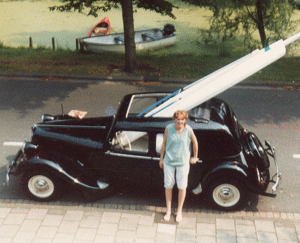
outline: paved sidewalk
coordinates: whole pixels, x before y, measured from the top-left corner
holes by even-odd
[[[163,208],[147,206],[139,207],[133,206],[92,203],[74,205],[67,203],[63,205],[35,203],[28,201],[20,202],[0,202],[0,242],[33,243],[60,243],[76,242],[80,243],[95,242],[103,243],[116,242],[159,242],[164,243],[173,242],[198,243],[219,242],[237,243],[268,242],[272,243],[279,242],[300,242],[300,214],[296,213],[256,212],[247,212],[243,211],[231,213],[227,213],[210,210],[194,210],[184,213],[184,220],[178,224],[173,219],[168,223],[163,222]]]

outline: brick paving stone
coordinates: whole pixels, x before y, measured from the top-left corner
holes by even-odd
[[[267,213],[264,211],[260,211],[259,213],[260,217],[262,217],[266,218],[267,217]]]
[[[78,221],[72,221],[70,220],[64,221],[64,219],[59,227],[58,232],[61,233],[66,233],[75,234],[79,226],[80,222]]]
[[[271,243],[273,243],[277,242],[277,237],[275,233],[267,232],[257,232],[257,236],[258,242]]]
[[[19,231],[15,236],[12,241],[12,243],[31,243],[35,235],[35,232],[29,232],[23,231]]]
[[[281,240],[297,241],[297,239],[298,241],[297,236],[296,232],[294,228],[278,227],[276,227],[277,238],[280,240]]]
[[[292,213],[287,213],[287,218],[290,219],[294,219],[294,214]]]
[[[91,216],[87,215],[85,217],[84,215],[80,223],[79,227],[86,228],[93,228],[98,229],[100,222],[100,217],[95,216]]]
[[[154,240],[150,239],[140,239],[138,237],[135,241],[135,243],[156,243]]]
[[[118,223],[120,219],[121,215],[121,213],[119,212],[103,212],[102,219],[101,217],[101,222],[106,223]]]
[[[213,217],[204,218],[200,217],[202,218],[197,218],[197,223],[202,223],[211,224],[215,224],[216,223],[216,219]]]
[[[255,222],[256,231],[271,232],[275,232],[275,229],[273,221],[263,220],[257,220],[253,221]]]
[[[48,209],[38,209],[32,208],[34,209],[31,209],[28,213],[26,217],[26,219],[40,219],[40,220],[44,218],[48,211]]]
[[[57,233],[53,241],[53,243],[73,243],[73,242],[75,235],[76,234],[62,233]]]
[[[144,225],[138,225],[137,232],[136,231],[137,238],[144,238],[151,239],[155,239],[157,227],[157,225],[148,226]]]
[[[61,223],[63,219],[63,215],[58,215],[50,214],[52,215],[47,214],[42,222],[42,225],[45,226],[59,226]]]
[[[255,226],[241,225],[236,225],[236,231],[237,237],[244,238],[256,238],[256,235]]]
[[[26,214],[28,213],[30,209],[26,208],[22,208],[16,207],[17,208],[12,208],[11,211],[11,213],[15,213]]]
[[[243,225],[254,226],[254,224],[253,220],[245,220],[241,219],[243,220],[235,220],[236,225]]]
[[[35,238],[36,237],[40,239],[44,239],[48,238],[50,239],[54,239],[55,236],[58,230],[58,227],[52,226],[41,226],[37,231]]]
[[[31,231],[36,232],[40,226],[42,222],[42,220],[25,219],[19,229],[19,231],[26,231],[30,232]]]
[[[47,213],[48,215],[52,214],[53,215],[65,215],[66,211],[67,210],[55,209],[49,209]]]
[[[237,243],[257,243],[258,242],[256,238],[243,238],[237,237]]]
[[[186,242],[191,241],[195,241],[196,237],[196,230],[194,229],[186,229],[178,228],[177,231],[176,240],[177,242],[180,241]]]
[[[266,213],[267,215],[266,214],[267,218],[274,218],[274,216],[273,212],[268,212]]]
[[[121,217],[118,227],[118,229],[125,230],[137,230],[137,229],[139,218]]]
[[[273,212],[274,218],[280,218],[280,213],[276,212],[274,214]]]
[[[11,238],[14,237],[17,232],[18,232],[19,226],[15,225],[2,225],[0,228],[0,237],[1,239],[7,237],[7,238]]]
[[[235,231],[229,230],[217,230],[217,242],[228,243],[236,243],[237,241],[237,239]]]
[[[86,228],[79,228],[76,233],[75,238],[75,240],[83,242],[86,241],[93,241],[96,235],[97,230],[96,229]]]
[[[112,223],[100,223],[99,228],[98,226],[97,234],[104,235],[114,235],[112,236],[116,235],[117,230],[118,228],[118,224]]]
[[[195,242],[198,243],[216,243],[217,241],[216,242],[216,237],[212,236],[206,236],[202,235],[204,236],[200,235],[201,236],[197,235],[196,240]]]
[[[155,240],[156,243],[174,243],[176,242],[176,238],[175,234],[171,234],[159,232],[157,232]]]
[[[122,213],[121,216],[121,218],[130,218],[139,219],[140,215],[141,214],[131,213]]]
[[[26,214],[20,213],[10,213],[6,218],[3,223],[3,224],[16,225],[21,225],[23,222],[26,216]]]
[[[116,235],[115,240],[114,242],[117,243],[121,242],[124,243],[133,243],[135,239],[136,233],[135,231],[131,231],[121,230],[119,231],[118,231]]]
[[[80,210],[67,210],[67,211],[63,219],[64,220],[79,221],[82,219],[84,212]]]
[[[216,229],[221,230],[235,230],[235,221],[232,219],[216,219]]]
[[[215,236],[216,234],[216,228],[215,224],[209,224],[201,223],[197,223],[197,235],[206,236]]]
[[[154,221],[155,214],[154,213],[151,215],[140,215],[138,224],[143,225],[153,225]]]
[[[2,219],[6,218],[8,214],[9,214],[12,209],[10,208],[0,208],[0,218]]]
[[[31,243],[52,243],[52,239],[38,238],[35,237],[32,241]]]
[[[94,243],[114,243],[115,236],[103,235],[96,235],[95,240],[94,238]]]
[[[288,218],[287,213],[281,212],[280,214],[282,219],[284,219]]]
[[[157,227],[157,232],[166,234],[171,235],[175,235],[176,233],[176,225],[168,224],[163,224],[159,223]]]
[[[300,222],[298,223],[296,223],[294,224],[296,231],[297,234],[300,235]]]
[[[294,219],[299,220],[300,220],[300,213],[294,213]]]
[[[182,221],[180,223],[179,221],[178,228],[180,228],[195,229],[196,227],[196,218],[187,217],[183,217]]]

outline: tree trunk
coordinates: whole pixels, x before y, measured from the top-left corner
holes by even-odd
[[[132,0],[123,0],[121,1],[122,7],[123,25],[124,29],[125,51],[125,71],[131,73],[135,71],[136,69],[136,50],[134,38],[134,28],[133,13]]]
[[[261,42],[264,48],[264,46],[266,41],[266,37],[264,25],[263,10],[263,5],[262,7],[263,0],[257,0],[256,4],[258,20],[257,25],[259,32],[261,40]]]

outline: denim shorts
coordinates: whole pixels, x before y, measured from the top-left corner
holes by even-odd
[[[165,163],[164,164],[164,187],[167,189],[171,189],[174,187],[175,183],[175,176],[176,178],[177,188],[183,190],[187,188],[188,180],[189,168],[190,170],[190,164],[188,163],[182,166],[172,166]]]

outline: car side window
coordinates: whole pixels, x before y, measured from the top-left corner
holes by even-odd
[[[112,148],[117,150],[126,151],[140,152],[147,153],[149,149],[149,139],[148,134],[147,132],[133,131],[117,131],[114,136],[112,140]]]
[[[156,152],[159,156],[161,152],[161,149],[163,141],[164,134],[163,133],[159,133],[158,135],[157,133],[156,140]]]

